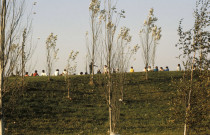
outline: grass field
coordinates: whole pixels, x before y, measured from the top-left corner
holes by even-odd
[[[71,86],[70,93],[72,100],[67,99],[67,92],[66,83],[63,77],[53,77],[51,82],[47,82],[47,77],[30,77],[26,78],[26,90],[16,92],[15,88],[4,95],[4,104],[5,122],[6,134],[11,135],[56,135],[60,134],[65,135],[107,135],[109,127],[108,122],[108,108],[105,99],[104,93],[97,85],[91,86],[89,85],[90,75],[85,75],[81,76],[71,76]],[[173,122],[171,118],[173,114],[170,110],[170,103],[173,98],[173,94],[175,90],[171,83],[171,79],[177,80],[182,77],[182,72],[151,72],[149,75],[149,80],[145,80],[145,73],[128,73],[126,76],[126,82],[124,94],[124,100],[121,106],[120,122],[117,129],[121,135],[179,135],[183,133],[183,119],[178,122]],[[11,77],[12,82],[19,82]]]

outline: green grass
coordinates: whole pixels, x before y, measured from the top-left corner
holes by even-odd
[[[67,92],[66,83],[63,77],[52,77],[52,81],[48,82],[46,77],[30,77],[26,78],[27,85],[26,90],[14,93],[15,89],[5,94],[4,99],[5,126],[6,130],[6,134],[17,135],[23,134],[26,135],[56,135],[60,134],[65,135],[107,135],[109,127],[108,120],[108,109],[103,90],[97,85],[91,86],[89,85],[90,75],[85,75],[83,76],[71,76],[71,86],[70,93],[72,100],[67,99]],[[130,73],[126,74],[126,82],[124,94],[124,100],[121,106],[120,122],[117,129],[121,135],[180,135],[183,131],[183,121],[179,122],[171,122],[170,119],[173,114],[170,110],[170,101],[174,98],[172,93],[176,91],[171,85],[171,79],[176,79],[181,78],[182,74],[181,72],[160,72],[156,73],[152,72],[149,75],[149,80],[145,80],[145,73]],[[9,79],[14,82],[14,77]]]

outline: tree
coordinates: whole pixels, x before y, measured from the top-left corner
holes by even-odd
[[[158,19],[154,16],[154,10],[155,9],[151,8],[149,14],[147,18],[144,22],[143,28],[140,30],[139,34],[141,43],[140,44],[142,48],[142,52],[144,64],[146,69],[147,69],[150,64],[151,64],[151,59],[152,61],[153,67],[154,69],[155,59],[156,47],[158,43],[158,39],[159,41],[161,37],[161,28],[156,26],[155,23]],[[147,70],[146,71],[146,79],[148,79],[148,75]]]
[[[119,73],[118,80],[119,78],[119,84],[115,83],[119,86],[121,92],[121,96],[120,100],[124,101],[123,100],[124,94],[124,86],[125,82],[126,74],[125,74],[128,69],[128,67],[132,60],[132,56],[138,51],[139,47],[138,45],[135,45],[133,48],[130,44],[132,38],[129,33],[130,29],[126,27],[122,27],[119,34],[118,35],[117,42],[116,47],[117,45],[115,52],[114,67],[117,68],[117,69]]]
[[[52,32],[48,37],[46,41],[46,46],[47,56],[46,60],[47,64],[47,68],[48,76],[49,82],[50,80],[50,78],[54,62],[58,59],[57,56],[59,49],[56,49],[56,47],[57,35],[54,36]]]
[[[77,57],[77,55],[80,53],[78,51],[74,52],[73,49],[69,55],[68,59],[67,60],[67,66],[66,67],[67,71],[67,75],[65,75],[65,79],[67,76],[67,82],[68,96],[67,97],[71,100],[70,96],[70,92],[71,82],[69,74],[70,75],[71,75],[76,72],[77,63],[75,61]]]
[[[108,68],[108,72],[105,75],[105,82],[107,83],[104,88],[105,90],[105,97],[106,97],[109,110],[109,131],[110,135],[115,133],[118,121],[119,120],[120,108],[121,101],[119,101],[121,95],[119,85],[117,85],[118,81],[115,74],[112,74],[112,69],[114,68],[116,60],[116,54],[117,56],[116,50],[117,46],[116,39],[116,32],[121,18],[125,18],[124,13],[126,12],[122,9],[119,13],[116,9],[116,7],[117,1],[108,0],[104,0],[104,4],[99,17],[101,22],[105,26],[102,28],[102,32],[103,38],[102,37],[103,44],[102,42],[103,47],[101,50],[104,52],[100,53],[104,55],[104,59]]]
[[[91,42],[90,46],[87,46],[88,50],[88,55],[90,60],[90,64],[89,66],[91,74],[90,72],[91,75],[92,73],[91,79],[91,83],[93,83],[94,71],[94,65],[96,61],[97,52],[98,46],[99,37],[101,30],[101,22],[99,21],[100,9],[100,1],[96,0],[91,0],[90,7],[89,5],[90,21],[90,25],[91,29],[90,32],[91,38]],[[87,34],[86,36],[88,36]]]
[[[17,36],[18,28],[18,26],[20,26],[21,17],[23,16],[24,2],[26,1],[22,0],[18,1],[13,0],[11,1],[5,0],[1,0],[0,9],[1,9],[0,14],[0,26],[1,24],[0,30],[1,28],[0,37],[0,80],[0,123],[0,133],[1,135],[4,134],[4,127],[3,118],[4,120],[3,113],[3,104],[2,102],[3,96],[2,94],[4,89],[5,71],[7,65],[11,50],[14,49],[13,46],[15,44],[14,41]]]
[[[209,97],[208,91],[209,87],[209,79],[208,75],[209,69],[209,57],[208,55],[210,51],[209,37],[210,35],[208,29],[210,25],[209,15],[210,3],[208,0],[198,0],[196,3],[196,8],[194,12],[194,16],[195,20],[194,25],[190,30],[186,31],[183,30],[182,23],[183,20],[181,20],[178,30],[179,40],[178,44],[176,45],[182,52],[179,58],[182,59],[186,69],[183,76],[184,76],[180,83],[180,86],[178,86],[178,94],[183,97],[182,103],[184,104],[185,109],[184,135],[190,134],[191,131],[194,130],[199,134],[207,134],[206,126],[206,122],[208,109],[208,104],[207,100]],[[198,126],[202,124],[202,127]]]

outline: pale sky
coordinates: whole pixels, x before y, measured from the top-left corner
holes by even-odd
[[[65,68],[67,59],[69,54],[72,50],[79,51],[79,55],[77,60],[78,64],[77,69],[77,73],[82,71],[85,72],[85,57],[86,53],[85,34],[90,28],[89,21],[89,6],[90,0],[31,0],[31,5],[34,1],[38,2],[37,3],[33,10],[37,13],[33,16],[33,38],[35,42],[39,36],[41,38],[38,42],[36,50],[33,57],[33,63],[36,63],[33,70],[37,69],[40,74],[42,69],[46,69],[46,57],[45,42],[48,35],[52,32],[58,36],[57,46],[60,50],[58,55],[59,59],[55,64],[53,71],[58,68],[61,72]],[[119,29],[122,25],[130,28],[130,33],[132,37],[132,44],[140,44],[139,31],[143,24],[149,12],[149,8],[154,8],[154,14],[158,19],[157,25],[162,28],[162,37],[157,48],[156,65],[160,67],[170,66],[169,67],[170,70],[176,70],[177,64],[182,62],[176,58],[179,54],[179,50],[174,46],[178,41],[177,31],[180,19],[184,18],[183,25],[185,29],[189,29],[193,24],[193,9],[195,8],[195,4],[196,0],[119,0],[117,7],[118,10],[124,9],[126,12],[126,19],[121,19]],[[141,53],[141,48],[135,56],[136,60],[132,62],[130,66],[134,66],[134,71],[143,71],[144,64]]]

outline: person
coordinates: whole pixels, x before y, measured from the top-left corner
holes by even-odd
[[[55,76],[59,76],[59,69],[56,69],[54,76],[55,74]]]
[[[65,68],[64,71],[62,73],[63,76],[67,75],[67,72]]]
[[[99,68],[97,71],[97,74],[101,74],[101,72]]]
[[[93,64],[93,62],[91,62],[89,66],[89,70],[90,74],[92,74]]]
[[[88,75],[87,71],[86,73],[85,71],[85,75]]]
[[[196,65],[193,65],[193,70],[195,71],[197,69]]]
[[[83,75],[83,72],[80,72],[80,75]]]
[[[151,67],[152,66],[148,66],[148,71],[153,71]]]
[[[181,67],[180,64],[178,64],[177,69],[177,71],[181,71]]]
[[[113,69],[113,73],[116,73],[116,71],[114,67]]]
[[[130,70],[130,73],[133,73],[134,72],[133,65]]]
[[[108,68],[106,64],[104,67],[104,74],[108,73]]]
[[[37,71],[36,69],[34,74],[33,72],[33,76],[39,76],[38,72]]]
[[[163,67],[160,67],[160,71],[164,71]]]
[[[117,68],[116,73],[119,73],[119,68]]]
[[[89,71],[91,75],[94,67],[94,66],[97,67],[97,66],[92,63],[94,62],[91,62],[89,66]]]
[[[164,71],[169,71],[169,69],[167,65],[166,68]]]
[[[146,67],[142,70],[145,72],[147,72],[147,68]]]
[[[12,72],[10,76],[13,77],[15,77],[14,73]]]
[[[158,72],[158,67],[157,65],[153,71],[155,72]]]
[[[47,76],[45,70],[42,70],[41,76]]]
[[[30,76],[28,74],[28,72],[26,72],[25,77],[26,77]]]

